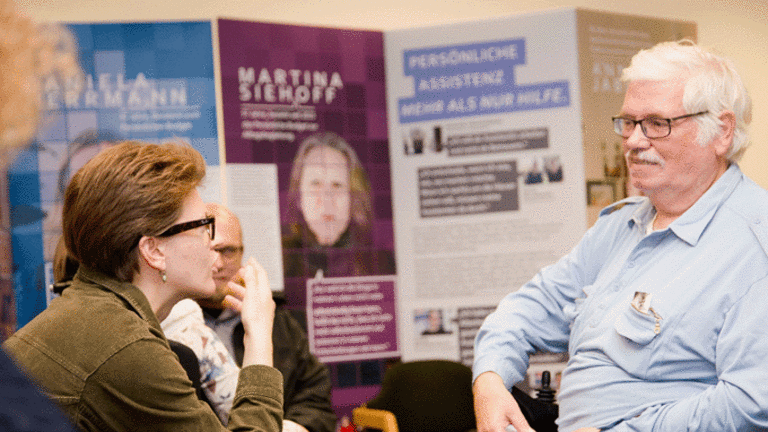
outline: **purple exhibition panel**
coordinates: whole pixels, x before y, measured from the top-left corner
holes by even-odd
[[[309,280],[307,290],[307,301],[313,314],[308,317],[309,340],[312,351],[324,362],[334,362],[398,356],[398,348],[396,327],[395,278],[391,276],[373,276],[354,278],[327,278]]]
[[[284,275],[284,288],[289,308],[304,310],[306,305],[306,281],[321,274],[327,277],[350,277],[395,274],[389,150],[388,146],[382,32],[301,26],[218,19],[226,164],[274,164],[277,168]],[[300,153],[309,140],[332,144],[333,152],[346,157],[348,192],[341,204],[318,204],[317,219],[313,223],[309,199],[299,183],[307,176],[304,168],[315,155],[310,152]],[[331,156],[323,156],[329,167],[323,169],[330,177],[335,173]],[[343,210],[328,210],[335,205]]]
[[[377,293],[387,293],[386,301],[378,300],[364,303],[382,310],[371,317],[394,316],[394,236],[385,88],[385,70],[382,32],[302,26],[219,19],[218,28],[226,167],[232,171],[244,171],[265,164],[276,167],[276,193],[278,197],[279,233],[282,250],[283,286],[274,277],[273,289],[284,289],[288,309],[307,312],[308,321],[314,317],[314,310],[307,302],[307,284],[320,278],[345,278],[349,286],[375,284]],[[321,337],[325,345],[312,348],[330,367],[332,383],[332,403],[339,417],[346,415],[377,392],[388,358],[398,356],[395,319],[384,324],[384,331],[359,333],[356,338],[369,337],[368,341],[354,346],[369,350],[352,362],[333,362],[337,358],[353,358],[321,354],[349,348],[344,338]],[[265,221],[243,220],[249,232],[256,232],[257,241],[272,235]],[[264,185],[248,186],[247,181],[272,181],[261,177],[227,186],[239,190],[243,201],[251,202],[247,191]],[[326,318],[363,321],[369,317],[356,313]],[[248,211],[239,200],[229,204],[240,206],[243,213]],[[329,324],[319,331],[339,331]]]

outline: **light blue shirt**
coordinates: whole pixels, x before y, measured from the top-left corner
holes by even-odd
[[[656,213],[647,198],[628,198],[603,210],[599,219],[570,253],[540,272],[523,287],[505,297],[481,327],[475,342],[474,377],[489,370],[500,374],[508,388],[523,379],[528,365],[528,356],[537,349],[556,352],[569,351],[569,361],[561,379],[559,431],[566,432],[582,427],[596,427],[613,431],[717,431],[768,430],[768,193],[743,175],[733,163],[722,177],[689,209],[665,229],[646,234],[646,229]]]

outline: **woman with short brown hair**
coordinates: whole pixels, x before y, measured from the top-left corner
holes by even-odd
[[[83,430],[225,430],[208,405],[200,402],[177,357],[173,354],[159,324],[180,299],[211,296],[215,289],[212,273],[217,256],[209,245],[215,234],[215,220],[209,216],[197,189],[205,174],[205,164],[199,153],[184,143],[153,144],[125,142],[101,152],[75,173],[64,195],[63,233],[67,250],[81,265],[71,285],[50,306],[6,342],[7,351],[37,380]],[[241,312],[244,321],[246,357],[241,371],[228,427],[233,430],[278,431],[282,422],[282,375],[272,367],[271,335],[274,305],[265,271],[252,259],[242,272],[245,287],[230,283],[235,296],[228,296],[227,302]]]

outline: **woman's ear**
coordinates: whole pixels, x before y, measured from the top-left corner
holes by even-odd
[[[164,243],[159,238],[154,237],[142,236],[137,247],[141,258],[149,267],[162,272],[166,270],[166,259]]]

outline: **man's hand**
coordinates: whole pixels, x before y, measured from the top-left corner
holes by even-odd
[[[290,420],[283,420],[283,432],[308,432],[310,431],[301,425]]]
[[[485,372],[476,379],[473,386],[475,415],[476,415],[478,432],[505,432],[506,427],[511,424],[517,432],[535,432],[528,424],[523,414],[513,396],[506,388],[500,376],[493,372]]]

